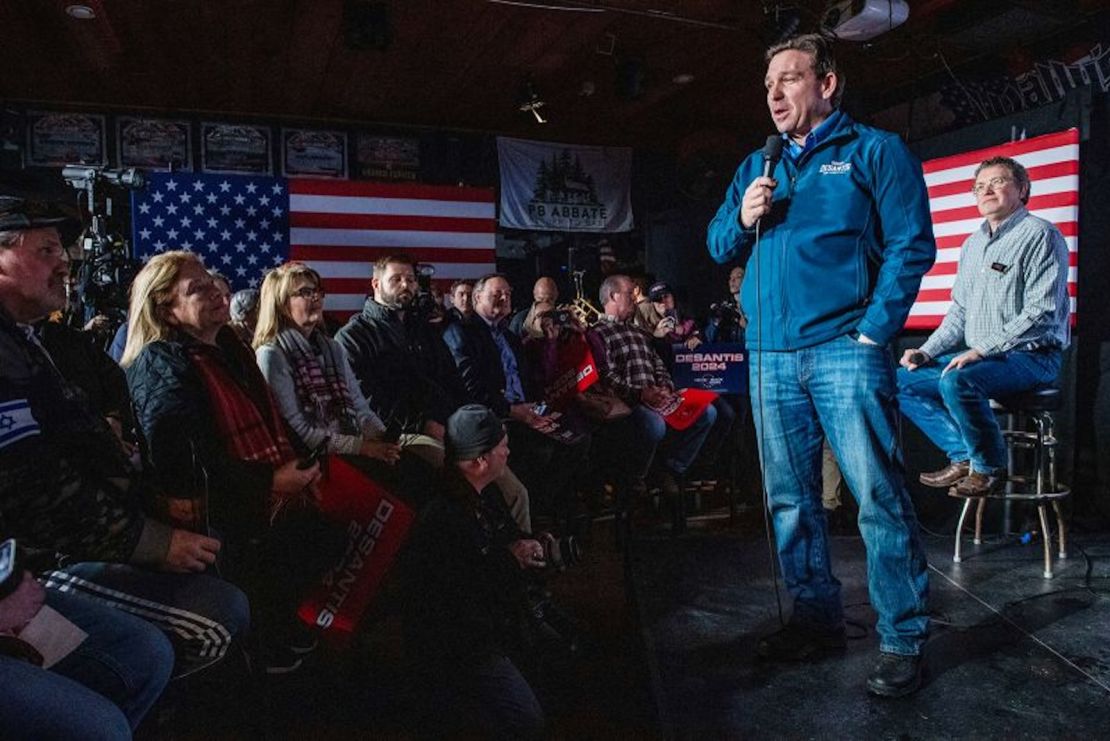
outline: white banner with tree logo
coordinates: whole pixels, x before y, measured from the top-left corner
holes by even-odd
[[[630,191],[631,148],[617,147],[574,146],[498,137],[501,190],[499,224],[509,228],[544,231],[591,232],[628,232],[633,226]]]

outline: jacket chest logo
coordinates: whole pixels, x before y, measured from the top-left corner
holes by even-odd
[[[819,171],[821,175],[845,175],[851,172],[852,166],[850,162],[842,162],[834,160],[831,162],[820,165]]]

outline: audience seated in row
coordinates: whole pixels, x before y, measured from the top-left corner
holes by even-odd
[[[585,432],[574,441],[555,440],[548,435],[550,423],[535,407],[542,399],[542,390],[536,387],[519,337],[508,330],[507,322],[511,304],[511,289],[506,278],[499,274],[492,274],[476,280],[473,293],[474,313],[469,319],[451,324],[442,337],[449,348],[464,386],[467,400],[487,407],[506,420],[510,445],[514,451],[510,464],[522,477],[531,499],[568,509],[567,497],[575,492],[575,475],[584,469],[589,447],[589,435]]]
[[[179,527],[221,539],[218,570],[249,594],[254,634],[268,672],[297,668],[295,606],[314,576],[332,563],[342,545],[337,537],[329,539],[314,511],[314,484],[319,475],[318,463],[302,469],[271,392],[251,353],[228,326],[228,300],[195,253],[167,252],[152,257],[133,281],[127,344],[123,359],[141,437],[167,518]],[[314,548],[298,548],[302,542],[313,542]]]
[[[111,605],[100,627],[90,632],[90,647],[130,621],[122,612],[131,612],[168,634],[176,650],[176,673],[182,674],[220,660],[248,626],[247,601],[240,590],[205,572],[215,560],[221,541],[174,525],[153,513],[158,492],[138,476],[125,447],[105,416],[114,405],[93,407],[89,393],[59,369],[34,326],[64,304],[68,259],[59,229],[65,227],[65,219],[46,206],[17,198],[0,197],[0,413],[6,430],[0,436],[0,537],[16,539],[28,569],[43,580],[49,605],[57,601],[78,625],[98,614],[96,603]],[[132,688],[148,688],[164,665],[158,645],[140,628],[135,629],[134,654],[119,654],[120,665],[150,661],[145,670],[134,675]],[[125,691],[103,693],[118,702],[133,726],[149,704],[145,699],[136,706]],[[56,352],[81,354],[80,339],[59,333],[51,339]],[[32,690],[32,701],[49,699]],[[111,664],[114,648],[102,655]]]
[[[511,293],[504,275],[484,276],[442,332],[417,309],[415,264],[403,254],[377,261],[366,306],[331,339],[323,330],[323,289],[318,273],[295,262],[270,271],[260,292],[231,294],[229,282],[189,252],[167,252],[150,259],[134,281],[120,370],[78,332],[40,321],[64,302],[65,252],[56,222],[45,223],[14,201],[0,207],[0,408],[20,426],[18,435],[0,436],[0,536],[16,536],[46,590],[45,602],[80,626],[97,616],[88,646],[106,641],[137,668],[126,692],[99,682],[95,669],[77,670],[86,686],[69,687],[68,663],[78,663],[81,651],[23,684],[33,696],[36,681],[88,713],[115,717],[103,727],[134,728],[164,686],[174,660],[179,675],[220,660],[250,626],[249,654],[270,672],[293,671],[316,642],[294,616],[298,601],[346,545],[341,529],[321,518],[317,505],[318,463],[303,464],[312,450],[346,456],[394,487],[424,513],[412,545],[416,563],[434,564],[437,538],[479,526],[496,551],[465,537],[477,572],[451,570],[459,586],[512,567],[477,592],[498,599],[478,606],[492,616],[509,605],[543,548],[531,535],[530,494],[549,507],[570,507],[590,465],[627,483],[644,477],[660,442],[666,438],[663,468],[680,477],[696,456],[717,416],[712,408],[686,432],[669,433],[658,412],[675,390],[644,332],[623,333],[632,299],[618,275],[607,280],[601,295],[609,318],[589,334],[603,381],[586,396],[624,400],[625,414],[586,416],[595,407],[579,394],[561,411],[580,422],[573,440],[552,435],[541,405],[560,343],[585,343],[583,328],[553,319],[557,292],[550,278],[538,281],[532,306],[519,318],[528,343],[507,328]],[[483,639],[468,646],[467,669],[445,685],[452,698],[478,697],[478,726],[529,735],[542,729],[542,710],[516,668]],[[17,602],[0,601],[0,615],[17,627],[33,610],[38,582],[27,578]],[[457,634],[431,635],[447,623],[413,607],[416,651]],[[453,503],[423,506],[438,489]],[[528,487],[508,469],[509,450]],[[476,427],[488,432],[478,450],[472,445]],[[116,649],[119,631],[126,631],[132,645]],[[0,655],[0,674],[12,668]],[[428,471],[444,467],[442,480]]]

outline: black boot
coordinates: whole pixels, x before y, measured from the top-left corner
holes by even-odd
[[[884,652],[880,652],[879,657],[867,680],[867,689],[872,694],[885,697],[901,697],[915,692],[921,685],[921,657],[917,655],[903,655]]]

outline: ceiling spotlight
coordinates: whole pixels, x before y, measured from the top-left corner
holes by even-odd
[[[539,109],[545,106],[546,102],[542,100],[537,92],[531,79],[526,79],[522,85],[519,98],[518,109],[523,112],[528,112],[533,115],[537,123],[542,124],[547,123],[546,119],[541,115]]]
[[[80,4],[73,4],[65,6],[65,12],[72,18],[80,20],[92,20],[96,18],[96,14],[94,9],[88,5]]]
[[[531,112],[537,123],[542,124],[547,123],[547,120],[543,117],[539,111],[539,109],[546,104],[542,101],[538,101],[520,105],[520,110],[523,111]]]

